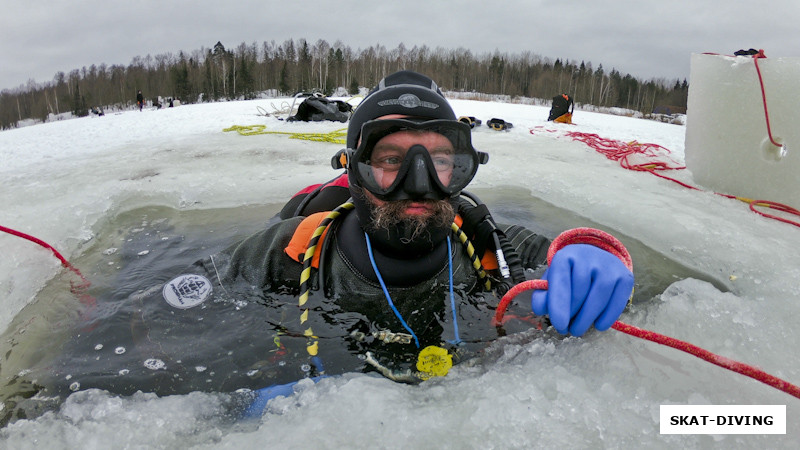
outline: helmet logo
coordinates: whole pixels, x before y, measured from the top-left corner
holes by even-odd
[[[421,107],[431,109],[436,109],[440,106],[436,103],[423,101],[413,94],[406,93],[395,99],[391,99],[383,100],[378,102],[378,106],[387,106],[398,105],[407,108],[416,108]]]

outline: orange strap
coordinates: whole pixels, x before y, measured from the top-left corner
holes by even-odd
[[[298,262],[303,262],[304,256],[310,239],[314,232],[329,213],[330,212],[319,212],[311,215],[302,220],[296,229],[289,243],[284,251],[289,257]],[[319,261],[321,252],[315,252],[312,261],[312,267],[319,268]],[[321,246],[326,236],[328,229],[325,229],[316,246]]]
[[[490,251],[486,250],[481,260],[482,265],[485,270],[498,270],[498,265],[496,255]]]

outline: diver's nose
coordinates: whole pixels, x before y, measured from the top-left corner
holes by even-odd
[[[425,158],[421,154],[417,153],[412,156],[413,158],[403,186],[405,192],[413,198],[422,197],[432,192],[432,188]],[[427,154],[427,149],[418,145],[411,147],[422,147]]]

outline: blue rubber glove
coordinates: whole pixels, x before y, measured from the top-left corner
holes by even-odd
[[[538,290],[533,292],[531,304],[534,315],[549,315],[551,324],[560,333],[581,336],[593,325],[600,331],[608,329],[622,313],[627,304],[633,290],[634,278],[632,273],[619,258],[608,252],[592,245],[584,244],[572,244],[564,247],[555,253],[543,278],[548,281],[548,290]]]

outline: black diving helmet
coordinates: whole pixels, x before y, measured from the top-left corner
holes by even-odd
[[[349,150],[348,173],[355,185],[360,186],[384,201],[428,199],[441,200],[458,195],[473,179],[479,164],[488,163],[488,154],[476,150],[472,145],[470,126],[460,121],[441,119],[420,121],[408,119],[384,119],[365,122],[362,126],[358,148]],[[409,141],[418,142],[409,146]]]

